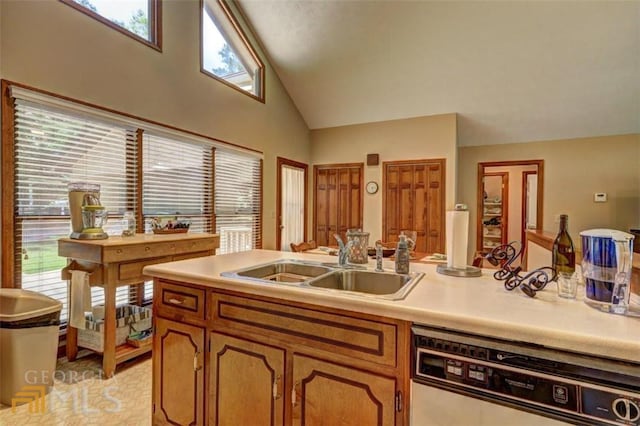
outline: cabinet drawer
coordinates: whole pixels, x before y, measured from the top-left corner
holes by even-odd
[[[213,322],[222,325],[230,326],[235,329],[266,334],[291,343],[299,343],[309,347],[394,367],[397,365],[396,343],[398,338],[397,325],[390,323],[386,323],[316,310],[260,300],[235,296],[212,293],[210,304]]]
[[[156,257],[171,256],[175,251],[175,247],[176,243],[172,242],[165,242],[161,243],[138,244],[118,247],[107,247],[104,251],[104,258],[103,263],[110,263],[131,260],[146,259]]]
[[[118,265],[118,279],[122,281],[129,280],[133,280],[138,279],[142,281],[144,279],[142,271],[145,266],[155,264],[167,262],[172,261],[171,257],[167,256],[166,257],[156,258],[143,261],[124,263]]]
[[[214,251],[216,246],[213,238],[208,238],[206,239],[202,239],[179,241],[175,241],[175,253],[189,253],[205,251]]]
[[[157,281],[154,290],[154,301],[157,305],[158,313],[178,318],[188,318],[204,320],[205,316],[205,291],[180,285],[175,285],[162,281]]]

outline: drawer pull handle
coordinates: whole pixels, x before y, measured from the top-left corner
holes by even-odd
[[[123,250],[122,252],[122,249],[117,249],[116,252],[118,254],[122,254]]]
[[[177,305],[181,305],[184,304],[185,300],[186,299],[171,298],[167,300],[169,301],[169,303]]]
[[[297,399],[298,391],[300,384],[300,382],[296,382],[292,390],[291,401],[292,401],[292,405],[294,408],[296,407],[298,402]]]
[[[193,367],[194,371],[198,371],[203,368],[202,367],[201,365],[198,365],[198,358],[200,354],[200,351],[196,351],[194,354],[193,363]]]
[[[147,252],[151,250],[152,249],[148,246],[145,246],[145,252]]]
[[[273,389],[273,396],[274,400],[280,399],[282,396],[281,388],[280,387],[281,379],[281,375],[277,375],[275,379],[274,378]]]

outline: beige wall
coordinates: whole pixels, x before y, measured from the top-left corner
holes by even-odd
[[[312,165],[359,162],[364,163],[364,183],[374,180],[381,186],[382,180],[382,162],[400,160],[445,158],[446,162],[446,209],[452,208],[455,203],[456,163],[456,114],[438,115],[330,128],[311,131],[311,153]],[[372,242],[380,238],[382,233],[382,189],[372,195],[364,193],[363,212],[364,230],[370,232]],[[377,166],[366,166],[366,156],[370,153],[379,153],[381,163]],[[310,173],[311,189],[314,173]]]
[[[261,103],[200,72],[199,43],[199,0],[166,0],[162,2],[163,28],[162,52],[156,51],[57,1],[2,0],[0,19],[0,77],[105,107],[260,150],[264,152],[264,224],[263,239],[265,248],[275,248],[275,180],[276,157],[281,156],[305,163],[309,163],[309,132],[307,126],[270,66],[266,70],[266,104]]]
[[[599,137],[459,148],[458,157],[458,179],[459,185],[458,200],[469,200],[470,219],[469,257],[476,247],[476,216],[477,166],[479,162],[544,159],[543,224],[542,229],[553,233],[557,232],[558,224],[554,218],[563,212],[569,215],[569,230],[576,246],[580,248],[579,231],[595,228],[611,228],[625,230],[640,227],[640,134]],[[593,198],[595,192],[606,192],[609,200],[605,203],[594,203]]]

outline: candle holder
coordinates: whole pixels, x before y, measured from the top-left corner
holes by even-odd
[[[495,247],[484,257],[488,262],[494,266],[502,267],[493,274],[494,278],[499,281],[504,281],[505,288],[510,291],[519,288],[529,297],[535,297],[537,292],[544,289],[548,282],[556,280],[556,271],[551,267],[542,267],[521,275],[522,270],[520,266],[513,266],[513,262],[521,255],[523,248],[521,241],[513,241],[513,242]]]

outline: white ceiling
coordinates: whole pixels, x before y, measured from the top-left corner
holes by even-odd
[[[640,1],[498,1],[315,0],[239,0],[240,5],[263,46],[284,85],[311,129],[454,112],[459,113],[458,130],[459,145],[465,146],[618,134],[640,133]]]

